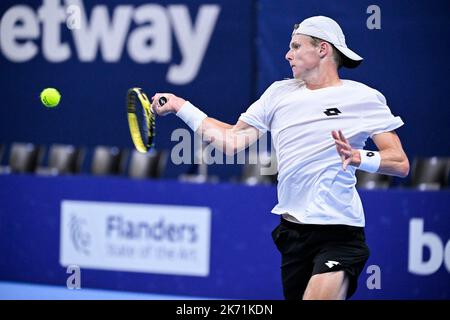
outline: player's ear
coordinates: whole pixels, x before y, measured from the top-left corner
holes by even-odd
[[[319,54],[321,58],[324,58],[331,49],[330,44],[324,41],[322,41],[319,45]]]

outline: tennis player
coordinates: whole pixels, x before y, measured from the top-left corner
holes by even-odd
[[[366,244],[364,231],[365,221],[363,207],[355,186],[355,171],[360,170],[404,177],[408,175],[410,164],[395,130],[404,124],[399,117],[393,116],[383,95],[376,90],[358,82],[340,79],[338,73],[339,67],[356,68],[364,59],[346,46],[344,35],[339,25],[332,19],[322,16],[315,16],[295,25],[286,58],[292,69],[293,79],[274,82],[240,117],[234,126],[209,117],[191,103],[172,94],[157,93],[154,97],[156,113],[162,115],[175,112],[189,127],[229,155],[246,147],[267,131],[271,131],[278,162],[278,203],[271,212],[281,216],[281,222],[272,233],[273,240],[281,254],[281,271],[285,299],[347,299],[355,292],[358,278],[369,256],[369,250]],[[379,150],[364,150],[365,142],[370,136]],[[169,101],[161,108],[157,103],[160,96],[166,96]]]

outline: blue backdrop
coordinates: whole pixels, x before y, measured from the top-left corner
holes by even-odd
[[[72,177],[42,177],[9,175],[0,177],[0,248],[3,257],[0,261],[0,280],[44,283],[65,286],[67,277],[66,268],[59,264],[60,240],[60,213],[62,200],[81,200],[130,203],[211,207],[210,273],[207,277],[180,276],[146,273],[82,269],[82,287],[222,298],[249,299],[281,299],[280,257],[272,241],[270,233],[278,223],[279,217],[269,213],[276,201],[276,187],[251,187],[231,184],[201,185],[168,181],[135,181],[117,178]],[[360,191],[366,214],[366,235],[371,255],[360,278],[356,299],[450,299],[450,224],[448,203],[450,192],[399,191]],[[436,260],[436,265],[423,275],[412,272],[431,260]],[[377,266],[379,270],[378,289],[369,289],[374,272],[368,266]],[[412,221],[419,221],[422,225],[421,231],[412,225]],[[100,227],[96,232],[103,232]]]
[[[55,0],[17,2],[8,0],[0,2],[0,70],[0,86],[2,94],[2,103],[0,107],[0,142],[27,141],[47,144],[57,142],[91,146],[98,144],[132,147],[128,131],[123,100],[126,89],[132,86],[141,86],[150,94],[157,91],[171,91],[189,99],[211,116],[232,124],[271,82],[291,76],[290,70],[284,58],[294,24],[311,15],[327,15],[337,20],[343,27],[349,46],[366,58],[357,70],[342,70],[342,77],[364,82],[384,93],[394,114],[401,116],[407,125],[398,130],[410,159],[418,155],[448,155],[450,150],[448,141],[450,110],[446,106],[448,87],[447,75],[450,71],[446,56],[450,42],[449,2],[442,0],[418,1],[379,1],[381,29],[368,30],[365,23],[372,13],[366,13],[371,1],[337,1],[331,0],[316,2],[284,0],[278,1],[215,1],[213,10],[202,1],[182,1],[180,9],[174,1],[154,2],[152,9],[144,8],[145,0],[85,1],[82,12],[87,16],[87,25],[80,30],[80,40],[67,28],[63,17],[60,21],[48,14],[38,14],[38,9],[44,5],[53,7],[74,2]],[[158,120],[157,148],[171,148],[175,143],[168,138],[175,128],[186,127],[178,118],[169,117]],[[44,87],[56,86],[62,93],[61,106],[53,110],[46,109],[39,103],[38,94]],[[170,81],[168,74],[170,68],[189,60],[184,52],[188,49],[202,57],[197,65],[198,72],[181,72]],[[27,45],[37,52],[21,62],[17,53],[11,57],[12,48],[22,48]],[[223,176],[236,174],[236,166],[217,166],[211,169]],[[52,43],[64,44],[71,53],[66,57],[53,50]],[[187,170],[186,166],[177,167],[173,165],[168,168],[168,177],[173,177]],[[102,29],[107,36],[101,46],[92,35]],[[201,46],[192,40],[196,34],[198,39],[204,36],[204,55],[200,55]],[[162,43],[168,43],[168,47],[152,47]],[[130,14],[118,15],[122,10],[128,10]],[[57,30],[62,34],[59,40]]]

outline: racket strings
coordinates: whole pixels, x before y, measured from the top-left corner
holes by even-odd
[[[133,141],[137,149],[141,152],[146,152],[154,147],[153,137],[155,136],[155,115],[151,109],[151,104],[144,92],[139,88],[133,88],[128,91],[127,98],[127,106],[130,129]],[[142,110],[136,110],[140,108]]]

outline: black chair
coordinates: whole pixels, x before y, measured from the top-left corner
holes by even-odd
[[[194,163],[191,164],[187,172],[182,174],[178,176],[178,180],[183,182],[196,183],[218,183],[220,180],[217,175],[210,175],[208,171],[210,167],[210,154],[209,143],[203,141],[203,142],[193,145],[197,148],[194,151]],[[218,151],[215,150],[217,156]]]
[[[128,169],[128,176],[134,178],[160,178],[163,174],[165,170],[167,162],[167,152],[164,150],[153,150],[147,153],[141,153],[135,150],[132,151],[130,163]]]
[[[85,152],[83,148],[77,147],[73,145],[57,144],[52,144],[49,151],[48,163],[47,167],[38,167],[37,174],[50,175],[71,174],[75,174],[80,172],[81,167],[84,157]]]
[[[248,185],[265,184],[275,184],[277,181],[277,163],[275,155],[273,155],[266,153],[249,153],[249,163],[244,164],[240,181]]]
[[[30,173],[35,172],[36,169],[41,162],[44,152],[44,147],[38,146],[34,144],[30,143],[13,143],[11,146],[9,161],[9,164],[4,172],[23,173]]]
[[[429,158],[415,158],[412,166],[411,187],[416,188],[422,190],[438,190],[444,187],[448,186],[449,182],[450,164],[450,159],[446,157],[431,157]]]
[[[91,166],[91,173],[94,175],[117,175],[123,172],[123,168],[124,162],[128,154],[128,152],[117,147],[101,146],[97,146],[94,150],[93,158]]]
[[[391,186],[392,180],[392,176],[375,173],[371,173],[359,170],[356,170],[356,176],[357,180],[356,187],[360,189],[387,189]]]

